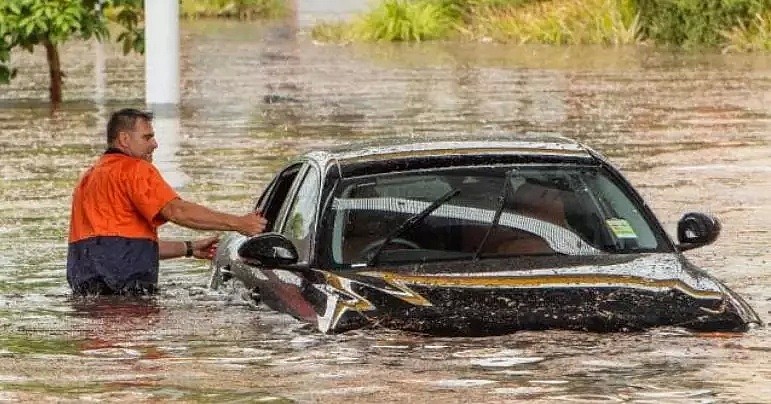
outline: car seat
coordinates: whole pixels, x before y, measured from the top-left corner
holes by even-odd
[[[511,199],[511,208],[515,213],[563,227],[569,227],[566,218],[563,197],[563,191],[557,188],[531,182],[525,182],[516,189]],[[500,237],[493,243],[496,252],[506,254],[526,255],[535,254],[549,254],[555,252],[550,247],[548,242],[537,235],[524,229],[512,231],[505,238]]]

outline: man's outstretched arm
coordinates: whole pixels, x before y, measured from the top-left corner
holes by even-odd
[[[254,212],[239,216],[216,211],[200,205],[177,198],[169,202],[161,209],[160,214],[169,221],[184,227],[200,230],[221,230],[236,231],[247,236],[252,236],[263,232],[267,224],[267,220],[258,212]]]

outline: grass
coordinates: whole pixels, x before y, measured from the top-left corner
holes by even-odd
[[[287,2],[292,0],[180,0],[180,4],[179,13],[181,18],[191,19],[212,18],[223,18],[247,20],[280,18],[286,15],[289,10]],[[126,7],[122,6],[113,6],[105,8],[105,14],[109,20],[115,20]],[[140,21],[144,19],[144,9],[137,9],[137,17]]]
[[[771,51],[771,11],[762,15],[758,13],[749,25],[741,23],[729,30],[722,32],[723,37],[727,40],[728,44],[723,49],[724,52],[748,52]]]
[[[333,42],[362,41],[394,41],[417,42],[445,38],[449,33],[454,32],[454,21],[449,7],[443,6],[439,1],[423,0],[385,0],[369,12],[360,16],[351,23],[323,23],[313,27],[312,34],[314,39]]]
[[[318,41],[327,42],[334,42],[341,43],[355,41],[356,38],[350,24],[343,22],[320,22],[313,26],[311,30],[311,37]]]
[[[591,44],[618,45],[632,44],[640,42],[640,34],[639,18],[632,3],[626,0],[577,0],[573,1],[546,1],[529,4],[519,7],[476,9],[472,24],[466,29],[466,34],[474,39],[488,38],[494,41],[506,43],[534,43],[560,45]]]
[[[364,41],[420,41],[461,37],[474,40],[492,40],[507,43],[581,44],[596,44],[619,45],[639,42],[640,31],[636,9],[631,0],[472,0],[468,1],[450,0],[386,0],[352,23],[323,23],[312,28],[313,39],[335,42]]]
[[[361,39],[372,41],[421,41],[441,38],[451,29],[452,20],[448,13],[448,9],[435,2],[427,1],[393,0],[387,0],[356,23],[355,30]]]
[[[360,15],[351,22],[322,22],[315,25],[310,32],[313,39],[325,42],[417,42],[458,38],[470,40],[523,44],[575,45],[592,44],[611,46],[638,44],[647,41],[662,43],[659,39],[649,36],[650,32],[666,28],[675,30],[671,44],[678,45],[676,33],[697,22],[683,21],[668,25],[658,19],[644,19],[638,8],[646,4],[652,14],[663,7],[676,6],[690,10],[691,4],[702,4],[697,0],[686,0],[676,3],[651,3],[634,0],[382,0],[369,11]],[[181,0],[181,16],[189,18],[206,18],[215,17],[249,19],[282,17],[288,10],[287,0]],[[771,12],[764,11],[749,22],[745,19],[737,19],[733,27],[720,31],[724,51],[771,51]],[[763,0],[733,0],[731,4],[711,4],[713,14],[719,11],[725,14],[738,13],[745,8],[757,6]],[[696,12],[694,19],[710,19]],[[703,46],[715,46],[710,41]],[[646,20],[651,26],[643,26]],[[683,11],[684,18],[690,15]]]
[[[275,18],[283,17],[288,11],[287,0],[180,0],[180,15],[184,18],[233,18],[245,20]]]

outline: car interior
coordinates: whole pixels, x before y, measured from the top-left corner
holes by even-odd
[[[444,217],[430,216],[417,227],[405,231],[390,242],[382,250],[428,250],[475,254],[486,237],[482,254],[528,255],[533,254],[553,254],[554,250],[549,247],[549,243],[537,235],[524,230],[501,225],[488,233],[490,222]],[[422,179],[420,186],[413,186],[411,190],[405,186],[383,187],[376,182],[370,182],[357,186],[347,195],[352,198],[394,197],[394,190],[398,190],[398,197],[415,197],[416,192],[426,202],[455,186],[464,191],[447,204],[463,207],[467,206],[484,208],[490,212],[496,209],[502,184],[501,178],[446,176],[442,178],[436,176],[430,179]],[[364,261],[384,238],[412,215],[408,212],[368,210],[353,210],[346,213],[342,241],[342,262]],[[525,181],[517,186],[512,195],[507,195],[504,210],[564,227],[569,227],[562,198],[563,192],[558,189]]]
[[[397,255],[419,260],[432,256],[451,258],[475,256],[505,256],[565,254],[570,255],[606,251],[637,251],[642,243],[645,248],[656,249],[656,241],[645,220],[626,196],[609,180],[590,169],[586,171],[533,168],[516,172],[510,176],[474,168],[469,170],[423,171],[362,179],[349,184],[339,197],[359,206],[342,209],[336,220],[339,233],[333,255],[337,263],[365,263],[386,237],[408,219],[452,189],[461,191],[415,226],[400,233],[382,248],[382,254],[392,258]],[[608,221],[618,220],[626,230],[642,229],[626,238],[613,234]],[[501,196],[503,203],[498,223],[490,231],[493,216],[501,206]],[[509,182],[504,192],[504,177]]]

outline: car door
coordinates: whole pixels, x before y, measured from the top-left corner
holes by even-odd
[[[276,214],[275,223],[272,227],[271,231],[280,233],[287,237],[295,246],[298,252],[298,264],[302,265],[310,263],[312,251],[311,245],[315,233],[316,215],[321,183],[319,170],[313,165],[305,164],[298,172],[294,181]],[[263,268],[263,272],[267,278],[261,292],[264,302],[273,309],[285,312],[308,321],[315,322],[316,314],[312,307],[303,296],[302,292],[308,285],[308,280],[301,275],[287,270],[271,268]],[[267,203],[266,208],[275,209]]]

